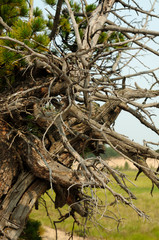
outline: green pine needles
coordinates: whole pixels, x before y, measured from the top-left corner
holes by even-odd
[[[28,1],[24,0],[4,0],[0,7],[0,16],[2,16],[3,21],[8,25],[7,30],[4,25],[0,25],[0,35],[3,37],[7,36],[20,41],[35,51],[39,53],[44,52],[48,53],[48,47],[52,39],[50,39],[50,33],[53,29],[54,23],[53,15],[55,14],[54,6],[59,2],[55,0],[45,0],[45,3],[52,7],[52,13],[48,14],[48,19],[44,19],[42,10],[36,7],[33,12],[33,17],[31,20],[29,17],[29,7]],[[11,87],[12,84],[17,81],[17,73],[28,67],[27,51],[25,47],[21,44],[8,40],[4,39],[0,39],[0,45],[2,46],[0,49],[0,91],[1,91],[8,86]],[[61,51],[65,54],[69,52],[76,52],[77,48],[76,38],[70,17],[67,10],[65,3],[63,1],[59,19],[58,26],[56,31],[55,38],[58,36],[58,40],[56,42]],[[83,10],[82,6],[75,1],[71,0],[70,5],[75,16],[76,23],[77,23],[81,39],[82,41],[87,25],[87,21],[89,17],[93,10],[97,7],[96,4],[85,5],[85,14],[82,14]],[[99,37],[98,44],[107,44],[116,43],[120,41],[124,41],[125,37],[121,34],[114,32],[108,37],[107,32],[101,32]],[[56,48],[50,50],[56,54]],[[107,51],[108,49],[107,45],[103,51]],[[114,46],[115,49],[119,46]],[[127,47],[127,44],[124,46]]]
[[[39,8],[35,8],[34,13],[34,17],[32,21],[29,21],[29,7],[26,0],[14,0],[10,1],[3,1],[0,7],[0,14],[4,22],[10,27],[10,31],[6,30],[1,24],[0,28],[0,32],[2,37],[8,36],[9,37],[20,41],[24,43],[31,48],[38,52],[44,52],[50,41],[47,30],[47,23],[43,16],[42,12]],[[25,56],[27,50],[23,46],[18,44],[18,43],[7,40],[0,40],[0,45],[4,47],[0,47],[0,91],[3,91],[4,88],[9,85],[10,86],[17,80],[16,77],[17,72],[23,69],[28,63]]]

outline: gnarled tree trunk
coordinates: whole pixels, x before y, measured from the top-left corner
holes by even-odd
[[[159,188],[159,180],[156,172],[147,165],[146,161],[148,157],[159,159],[159,154],[147,146],[138,144],[114,130],[113,126],[121,111],[126,111],[133,115],[144,125],[152,131],[159,135],[159,131],[152,120],[149,108],[159,108],[158,103],[146,103],[147,99],[159,97],[159,89],[152,89],[158,82],[153,70],[125,75],[121,71],[137,55],[131,56],[127,63],[121,61],[122,52],[135,49],[128,44],[137,44],[141,51],[144,47],[140,41],[146,36],[150,40],[159,33],[142,29],[135,29],[122,17],[115,15],[118,20],[129,26],[129,28],[123,28],[108,20],[109,13],[115,14],[116,6],[120,5],[148,16],[155,16],[150,12],[143,11],[139,8],[126,4],[122,1],[108,0],[99,1],[95,9],[88,13],[82,8],[83,12],[76,13],[68,0],[64,0],[68,9],[64,12],[71,22],[71,31],[74,35],[75,44],[71,45],[70,40],[66,41],[68,36],[60,35],[63,40],[63,52],[59,50],[57,56],[48,50],[44,53],[31,49],[27,44],[6,34],[0,37],[0,41],[12,43],[14,46],[2,46],[7,50],[19,53],[27,59],[25,67],[18,69],[18,78],[13,85],[3,89],[0,94],[0,239],[8,239],[17,240],[24,227],[30,212],[38,198],[50,188],[56,192],[55,204],[56,208],[62,207],[66,204],[70,205],[72,217],[76,211],[83,217],[91,216],[93,207],[98,210],[103,217],[103,209],[97,199],[95,188],[104,189],[112,194],[116,203],[120,201],[131,207],[141,216],[147,216],[133,204],[134,195],[126,185],[125,175],[111,168],[106,160],[99,154],[103,153],[102,145],[107,144],[129,160],[141,171]],[[153,74],[154,82],[149,89],[139,87],[136,82],[132,85],[126,82],[127,78],[148,73]],[[57,28],[59,22],[62,1],[58,0],[57,5],[55,22],[50,36],[54,39],[58,33]],[[112,176],[114,182],[125,191],[126,197],[115,191],[109,183]],[[85,158],[85,153],[88,149],[94,153],[94,157]],[[146,50],[158,56],[158,52],[145,45]],[[1,23],[8,32],[13,30],[0,19]],[[77,23],[76,16],[83,16],[83,22]],[[107,34],[102,43],[99,37],[103,37],[102,33]],[[132,35],[127,34],[143,34],[143,37]],[[84,31],[82,35],[79,30],[80,26]],[[145,99],[139,104],[138,99]],[[89,188],[91,194],[84,190]]]

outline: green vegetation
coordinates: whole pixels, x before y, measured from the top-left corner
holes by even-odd
[[[114,157],[118,157],[121,155],[112,148],[107,146],[105,146],[105,153],[101,156],[105,159],[108,159]]]
[[[90,158],[95,156],[96,152],[97,152],[99,156],[99,151],[102,150],[103,153],[100,154],[103,159],[107,159],[115,157],[120,157],[120,154],[117,152],[112,148],[106,145],[102,145],[101,147],[102,149],[98,149],[97,145],[96,148],[92,150],[93,149],[87,148],[85,150],[85,155],[84,153],[85,158]]]
[[[38,7],[34,11],[34,17],[31,22],[28,17],[29,9],[28,4],[26,0],[11,0],[5,1],[0,5],[0,15],[10,28],[8,32],[0,25],[0,35],[3,37],[9,37],[15,39],[14,42],[7,39],[0,39],[0,45],[6,47],[0,48],[0,91],[4,90],[7,85],[11,87],[14,83],[18,81],[19,77],[16,72],[21,72],[27,66],[29,60],[24,56],[26,48],[24,47],[23,42],[27,46],[39,52],[47,52],[46,48],[49,44],[50,40],[46,31],[47,27],[46,25],[47,23],[43,17],[42,12]],[[18,44],[17,40],[22,42],[22,44]],[[11,49],[15,49],[12,52]]]
[[[8,24],[8,30],[4,29],[4,26],[0,25],[0,35],[3,37],[9,37],[18,40],[13,42],[7,39],[0,39],[0,45],[5,47],[0,49],[0,91],[2,91],[7,87],[12,87],[17,84],[20,78],[17,72],[23,75],[25,67],[29,64],[33,64],[35,60],[34,57],[31,59],[26,57],[26,47],[28,47],[39,53],[43,52],[48,53],[49,44],[51,40],[49,36],[53,28],[54,22],[52,16],[49,14],[47,19],[44,19],[42,10],[36,7],[33,12],[33,19],[29,18],[29,7],[28,1],[24,0],[11,0],[7,1],[5,0],[0,6],[0,15],[4,21]],[[58,34],[62,41],[60,45],[61,52],[68,53],[69,51],[76,52],[77,48],[76,38],[72,26],[69,15],[66,8],[64,8],[60,17],[59,21]],[[82,39],[84,35],[85,29],[87,25],[87,20],[86,16],[79,15],[77,14],[82,12],[82,6],[75,1],[70,1],[71,9],[76,13],[75,17],[76,21],[79,26],[79,30],[81,38]],[[115,43],[126,40],[123,34],[114,32],[108,37],[107,32],[102,32],[99,39],[99,43],[106,43],[110,44]],[[85,11],[89,14],[96,8],[97,4],[91,4],[87,5]],[[57,0],[44,0],[44,2],[52,7],[57,4]],[[56,48],[53,47],[50,49],[56,56],[57,54]],[[109,46],[106,46],[102,51],[107,51]],[[124,47],[128,47],[125,43]],[[65,6],[64,2],[62,6]],[[22,43],[18,43],[19,40]],[[114,48],[118,48],[115,45]]]
[[[159,240],[159,225],[158,221],[159,211],[159,200],[158,202],[159,194],[156,187],[153,193],[153,197],[151,196],[150,191],[152,186],[150,180],[146,178],[142,173],[137,182],[135,182],[136,186],[132,185],[131,183],[127,182],[128,186],[130,186],[130,190],[135,194],[138,199],[133,201],[140,209],[150,216],[150,220],[146,220],[137,216],[137,215],[131,208],[120,203],[116,205],[108,206],[107,209],[108,210],[116,213],[117,217],[121,219],[121,224],[120,222],[118,230],[117,228],[117,222],[108,218],[104,218],[100,219],[98,215],[94,215],[93,221],[89,221],[88,228],[86,231],[88,237],[98,239],[119,240],[149,240],[147,239],[155,240]],[[44,201],[42,201],[39,208],[39,211],[33,210],[30,216],[31,218],[41,220],[42,225],[51,226],[49,219],[46,214],[44,205]],[[48,196],[45,193],[44,198],[49,209],[51,219],[54,221],[58,220],[59,214],[57,210],[54,207]],[[72,229],[73,218],[71,217],[65,220],[65,222],[57,224],[57,227],[62,230],[68,232]],[[101,190],[97,190],[98,196],[104,201],[109,203],[113,201],[113,199],[109,192],[106,192],[106,196]],[[128,175],[130,180],[133,182],[137,171],[130,170],[124,170],[124,174]],[[75,234],[82,236],[83,230],[84,222],[82,222],[83,226],[79,226],[75,225],[75,229],[74,230]],[[62,214],[64,214],[70,209],[66,205],[64,210],[62,209]],[[100,225],[96,226],[94,221],[98,219]],[[117,186],[116,190],[120,191],[119,187]],[[77,220],[82,221],[79,216]],[[111,184],[115,184],[113,181]],[[53,198],[55,197],[53,193]]]
[[[28,239],[35,240],[40,240],[42,239],[40,235],[43,231],[42,227],[41,226],[41,222],[40,222],[37,220],[29,219],[27,222],[27,223],[19,239],[20,240],[30,240]]]

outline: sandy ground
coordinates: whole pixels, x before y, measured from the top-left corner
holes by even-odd
[[[110,163],[108,164],[112,167],[120,167],[124,168],[126,161],[128,164],[129,168],[133,169],[137,169],[136,168],[134,165],[134,164],[127,160],[121,157],[119,158],[111,158],[108,163]],[[157,169],[158,165],[158,163],[156,159],[152,159],[148,158],[146,162],[147,162],[147,163],[150,168],[154,168]]]
[[[136,169],[136,167],[129,161],[121,157],[122,158],[113,158],[109,160],[109,165],[112,167],[122,167],[124,168],[126,161],[128,164],[129,168],[134,169]],[[44,227],[45,231],[42,237],[43,240],[54,240],[56,239],[55,230],[46,226]],[[62,231],[58,230],[58,240],[65,240],[69,239],[69,235],[66,233]],[[153,159],[147,159],[147,164],[148,162],[149,167],[157,169],[158,165],[157,160]],[[76,240],[81,240],[83,239],[82,237],[74,236],[73,239]],[[84,239],[86,240],[88,240],[89,239]]]
[[[54,240],[56,239],[55,230],[46,226],[44,227],[45,231],[43,235],[42,234],[42,239],[45,240]],[[68,240],[70,236],[70,235],[62,231],[59,230],[57,231],[58,235],[58,240]],[[73,236],[73,240],[82,240],[83,238],[77,236]],[[85,240],[87,240],[86,237]]]

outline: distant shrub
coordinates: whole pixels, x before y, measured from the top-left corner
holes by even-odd
[[[40,232],[41,222],[36,220],[29,219],[27,222],[27,223],[19,239],[20,240],[42,240],[41,235],[40,237]]]
[[[120,155],[119,153],[114,150],[114,149],[106,145],[105,146],[104,144],[102,149],[104,150],[104,153],[99,153],[99,154],[102,158],[107,159],[114,157],[119,157]],[[95,151],[91,151],[91,150],[90,148],[86,148],[84,153],[84,157],[87,158],[89,158],[97,156],[95,153]]]
[[[101,155],[103,156],[103,157],[107,159],[113,157],[118,157],[121,155],[113,149],[113,148],[105,146],[105,153]]]
[[[129,169],[129,165],[127,161],[126,161],[124,165],[124,170],[128,170]]]

